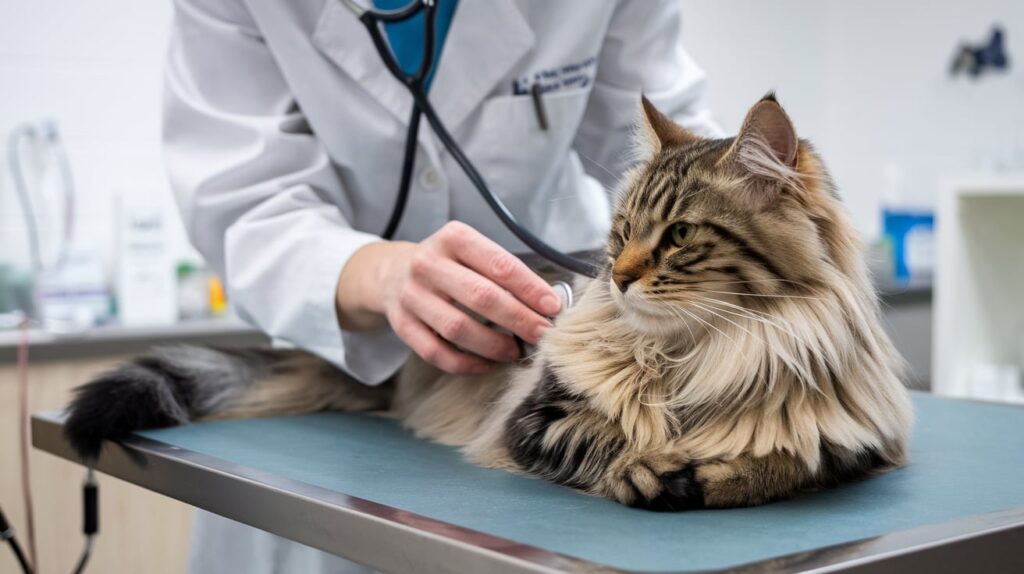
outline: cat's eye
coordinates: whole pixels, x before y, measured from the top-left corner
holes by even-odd
[[[677,222],[670,227],[666,235],[673,245],[680,246],[684,243],[691,233],[691,228],[688,224],[681,222]]]
[[[630,237],[630,233],[631,229],[630,224],[628,220],[623,222],[622,227],[621,233],[624,240],[628,241]]]

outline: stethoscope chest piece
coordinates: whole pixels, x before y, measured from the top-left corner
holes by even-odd
[[[551,287],[555,290],[560,299],[562,304],[561,311],[565,311],[571,308],[574,303],[572,287],[568,283],[561,281],[557,281],[552,283],[551,282]]]

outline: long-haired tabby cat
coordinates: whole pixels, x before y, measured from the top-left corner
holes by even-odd
[[[213,419],[304,413],[323,410],[388,411],[419,436],[459,447],[473,463],[524,473],[630,505],[662,510],[753,505],[898,466],[903,462],[912,410],[897,373],[901,362],[880,325],[877,301],[860,256],[859,245],[819,156],[798,136],[782,108],[771,94],[754,105],[735,139],[702,139],[686,131],[643,100],[639,134],[644,157],[624,180],[606,251],[608,261],[601,278],[578,284],[578,304],[559,316],[530,358],[482,377],[447,376],[414,359],[389,383],[379,387],[362,386],[319,358],[297,351],[170,348],[142,357],[78,389],[64,430],[84,457],[97,457],[103,440],[124,438],[135,430]]]

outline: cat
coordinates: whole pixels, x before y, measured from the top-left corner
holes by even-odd
[[[297,350],[223,350],[189,347],[157,349],[77,389],[64,428],[69,441],[86,460],[97,457],[104,440],[125,438],[133,431],[203,420],[295,414],[326,410],[386,412],[420,437],[457,447],[475,464],[526,474],[635,507],[664,510],[757,505],[903,465],[913,413],[901,377],[902,362],[880,324],[878,302],[862,261],[860,245],[819,155],[797,133],[773,93],[752,106],[735,138],[707,139],[691,134],[642,98],[637,131],[639,159],[623,179],[599,278],[577,281],[578,304],[564,311],[528,358],[478,377],[443,374],[415,357],[390,381],[378,387],[363,386],[320,358]]]

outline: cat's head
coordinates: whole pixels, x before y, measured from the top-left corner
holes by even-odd
[[[628,176],[620,196],[607,248],[610,261],[609,290],[623,317],[640,330],[663,333],[705,327],[714,322],[754,311],[770,311],[771,304],[810,296],[836,282],[860,281],[863,275],[855,232],[847,221],[821,161],[807,142],[799,139],[789,117],[773,95],[767,95],[750,109],[738,135],[728,139],[707,139],[696,136],[655,109],[645,97],[639,132],[644,158]]]

